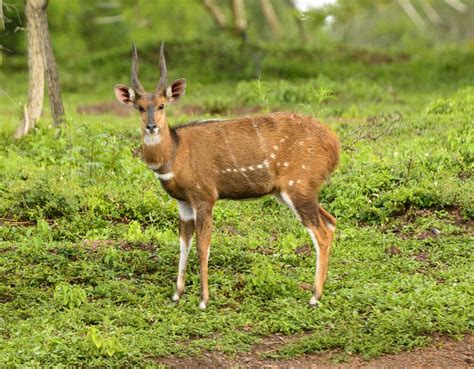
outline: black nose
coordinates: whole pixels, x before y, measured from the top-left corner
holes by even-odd
[[[155,123],[154,122],[152,123],[148,123],[146,126],[147,129],[151,131],[153,131],[157,127]]]

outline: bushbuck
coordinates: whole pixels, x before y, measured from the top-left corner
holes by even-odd
[[[215,203],[220,199],[241,199],[256,198],[271,194],[293,211],[308,231],[316,252],[316,269],[313,294],[309,305],[316,305],[322,294],[327,272],[331,245],[337,220],[319,205],[317,195],[322,184],[338,163],[340,146],[337,136],[321,123],[310,117],[289,113],[274,113],[230,119],[211,120],[191,123],[173,128],[169,126],[164,107],[177,101],[185,94],[186,81],[180,78],[168,86],[166,64],[162,42],[159,59],[160,79],[153,92],[147,94],[138,78],[138,60],[136,48],[132,45],[131,87],[119,84],[114,87],[116,97],[121,103],[131,105],[139,111],[141,122],[142,146],[142,157],[148,167],[153,171],[163,187],[178,202],[180,254],[176,290],[172,300],[178,302],[185,288],[185,272],[194,232],[197,239],[197,249],[200,265],[201,293],[200,308],[205,309],[208,303],[208,262],[213,221],[212,214]]]

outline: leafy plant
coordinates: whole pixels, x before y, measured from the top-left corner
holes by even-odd
[[[59,304],[70,309],[76,308],[87,302],[87,294],[85,290],[79,286],[72,286],[66,283],[62,283],[57,285],[55,289],[53,297]]]

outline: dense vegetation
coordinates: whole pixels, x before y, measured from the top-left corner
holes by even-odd
[[[287,357],[339,347],[344,355],[351,353],[369,357],[425,344],[433,332],[457,336],[472,329],[470,254],[472,249],[473,187],[472,183],[474,94],[473,52],[457,49],[413,55],[400,61],[397,55],[385,55],[384,63],[377,63],[380,53],[345,50],[330,53],[319,50],[266,49],[261,80],[231,80],[234,64],[226,62],[212,83],[210,69],[225,52],[217,47],[209,51],[200,73],[185,61],[201,57],[200,48],[192,49],[179,44],[168,44],[169,63],[173,76],[187,76],[190,89],[180,105],[169,109],[172,124],[187,120],[186,110],[205,116],[235,115],[240,111],[293,110],[322,117],[340,136],[344,145],[341,165],[321,194],[322,203],[339,219],[338,229],[325,296],[318,309],[310,309],[307,304],[314,268],[314,258],[307,235],[293,215],[270,198],[240,203],[220,202],[215,211],[215,229],[210,264],[211,305],[205,313],[197,309],[199,284],[196,254],[191,255],[185,298],[176,308],[171,303],[178,258],[176,204],[163,191],[152,175],[132,152],[139,144],[139,130],[136,115],[116,116],[114,108],[102,115],[81,115],[74,112],[78,105],[105,104],[113,99],[110,81],[98,82],[96,91],[80,80],[77,92],[68,73],[64,73],[68,121],[60,130],[49,129],[47,116],[35,132],[18,143],[11,138],[18,107],[2,99],[2,127],[0,157],[0,355],[3,364],[51,364],[112,365],[156,363],[162,355],[195,355],[205,349],[234,353],[247,349],[270,334],[307,333],[267,355]],[[6,86],[15,102],[20,95],[23,75],[13,75]],[[126,82],[128,61],[124,53],[114,74],[123,74],[117,82]],[[153,85],[154,65],[141,65],[146,85]],[[144,48],[142,60],[152,59],[154,49]],[[109,64],[85,75],[95,79]]]
[[[67,120],[59,129],[50,128],[50,117],[46,113],[33,133],[18,142],[12,138],[26,98],[25,41],[19,33],[4,43],[13,51],[0,73],[0,366],[141,366],[158,364],[164,356],[198,355],[206,351],[236,354],[276,334],[290,337],[265,355],[283,358],[334,350],[335,360],[344,360],[354,354],[366,358],[426,345],[434,334],[458,337],[473,331],[472,262],[474,203],[473,161],[474,155],[474,49],[468,45],[432,47],[433,39],[410,38],[413,26],[396,27],[393,20],[385,27],[379,18],[381,31],[396,37],[399,43],[388,50],[349,47],[346,43],[317,43],[330,38],[320,32],[308,46],[289,38],[292,45],[255,42],[257,30],[251,28],[249,43],[225,36],[210,39],[198,37],[191,30],[217,32],[210,20],[200,22],[204,13],[196,3],[179,14],[181,22],[195,22],[180,36],[163,25],[157,34],[142,31],[148,26],[123,22],[116,30],[85,27],[95,8],[90,1],[52,2],[51,29],[60,69]],[[214,211],[215,226],[210,257],[210,305],[206,311],[198,310],[199,288],[198,263],[195,251],[191,252],[185,294],[177,307],[171,303],[178,263],[177,207],[134,152],[141,142],[137,114],[114,105],[113,84],[128,83],[130,63],[129,39],[138,40],[141,82],[150,89],[157,81],[158,35],[165,38],[170,78],[186,77],[188,84],[187,95],[167,112],[172,125],[193,119],[285,110],[316,116],[337,132],[343,144],[340,166],[321,192],[321,202],[339,221],[324,298],[316,309],[308,307],[315,258],[309,237],[290,211],[269,197],[249,202],[219,202]],[[122,1],[126,19],[132,21],[135,2]],[[168,3],[139,1],[151,20],[154,3]],[[175,13],[162,24],[174,24]],[[347,32],[365,19],[358,17]],[[68,28],[62,24],[75,15]]]

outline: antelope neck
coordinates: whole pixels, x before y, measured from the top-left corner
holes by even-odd
[[[171,131],[167,125],[164,129],[160,129],[160,141],[158,144],[150,145],[143,145],[143,157],[148,166],[157,174],[163,174],[171,172],[175,160],[178,143],[178,138],[176,134],[172,129]]]

